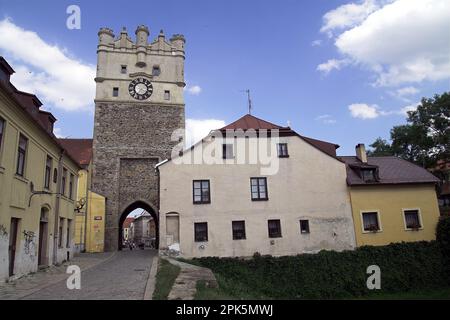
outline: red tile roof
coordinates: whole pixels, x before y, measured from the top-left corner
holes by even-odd
[[[325,153],[333,157],[336,157],[336,149],[339,148],[339,145],[332,143],[311,138],[303,136],[297,133],[288,126],[284,127],[280,126],[256,117],[249,114],[247,114],[239,119],[220,129],[220,131],[231,130],[236,130],[240,129],[245,130],[253,129],[257,131],[257,130],[261,129],[270,130],[279,130],[279,136],[297,136],[301,138],[308,143]]]
[[[59,141],[64,147],[71,156],[76,160],[79,165],[83,167],[88,166],[92,158],[92,149],[93,139],[59,139]]]
[[[133,217],[129,217],[125,219],[122,226],[124,228],[129,228],[131,224],[134,220],[134,218]]]
[[[368,161],[367,164],[362,163],[359,159],[354,156],[344,156],[340,158],[346,163],[347,171],[347,184],[352,186],[361,185],[374,185],[397,184],[439,183],[439,179],[437,178],[427,170],[410,162],[394,156],[378,157],[368,157]],[[378,169],[379,180],[376,182],[365,182],[360,176],[357,171],[358,167],[370,167]]]
[[[253,129],[281,129],[283,128],[288,129],[288,127],[282,127],[261,119],[249,114],[244,115],[244,116],[220,129],[218,130],[235,130],[240,129],[244,130]]]

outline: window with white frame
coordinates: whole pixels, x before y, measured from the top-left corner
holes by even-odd
[[[267,183],[267,178],[265,177],[254,177],[256,178],[251,178],[251,197],[252,201],[268,200]]]
[[[378,212],[364,212],[362,213],[363,225],[363,230],[366,232],[376,232],[381,230],[380,227]]]
[[[288,151],[288,147],[287,143],[278,143],[277,146],[277,153],[279,158],[289,157]]]
[[[411,210],[404,210],[404,216],[406,229],[415,230],[422,228],[421,221],[419,213],[419,210],[415,209]]]

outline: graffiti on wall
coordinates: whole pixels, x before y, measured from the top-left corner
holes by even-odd
[[[0,238],[6,238],[8,237],[8,233],[5,226],[4,225],[0,225]]]
[[[32,231],[23,231],[24,239],[24,250],[25,254],[29,255],[33,261],[36,255],[35,235],[36,234]]]

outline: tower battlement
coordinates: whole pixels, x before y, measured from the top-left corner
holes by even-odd
[[[150,29],[144,25],[139,25],[135,32],[136,37],[135,40],[130,38],[125,28],[123,28],[118,37],[116,37],[113,30],[107,27],[100,28],[98,34],[99,38],[98,43],[98,48],[105,50],[122,50],[124,49],[132,51],[143,51],[143,46],[145,52],[149,54],[178,55],[184,56],[184,45],[186,41],[183,35],[179,34],[174,34],[169,41],[166,41],[164,33],[161,31],[153,41],[149,43],[148,39],[150,35]],[[103,48],[104,45],[108,48]]]

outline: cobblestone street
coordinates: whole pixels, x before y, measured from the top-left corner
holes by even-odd
[[[72,261],[61,266],[49,268],[21,278],[13,282],[0,285],[0,299],[41,299],[50,300],[54,299],[71,300],[104,300],[108,299],[127,300],[138,300],[143,299],[153,257],[157,254],[157,250],[129,250],[113,253],[91,254],[83,254],[77,257]],[[70,275],[65,273],[68,265],[78,265],[81,269],[81,290],[69,290],[66,285],[66,280]]]

